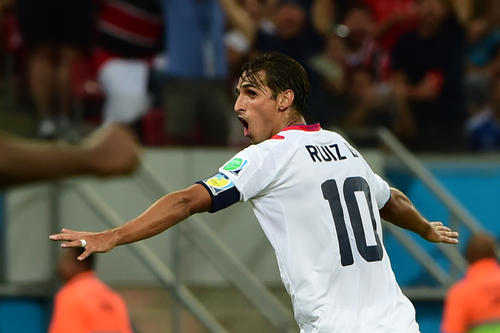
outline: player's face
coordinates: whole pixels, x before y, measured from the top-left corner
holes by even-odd
[[[237,114],[238,118],[243,125],[244,136],[248,137],[253,144],[261,142],[270,138],[280,130],[278,122],[278,109],[277,102],[273,95],[272,91],[265,85],[258,86],[254,83],[249,81],[244,78],[240,78],[236,88],[236,92],[237,98],[234,107],[234,109]],[[261,82],[265,82],[265,74],[260,71]]]

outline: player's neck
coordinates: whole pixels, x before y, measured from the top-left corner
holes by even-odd
[[[303,116],[297,113],[297,114],[291,117],[289,117],[282,128],[282,129],[290,126],[301,125],[306,125],[306,122]]]
[[[276,119],[276,121],[273,127],[272,135],[275,135],[280,132],[285,128],[292,126],[301,125],[306,125],[306,122],[303,116],[299,113],[298,112],[289,110],[288,112],[284,113],[281,114],[280,118]]]

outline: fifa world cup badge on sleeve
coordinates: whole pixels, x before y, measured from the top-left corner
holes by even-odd
[[[214,196],[216,196],[220,193],[228,189],[233,187],[234,185],[229,178],[225,175],[221,173],[219,173],[203,181],[208,187]]]
[[[247,165],[248,161],[244,159],[240,158],[234,158],[228,162],[223,166],[223,170],[229,171],[230,172],[237,176],[239,175],[243,168]]]

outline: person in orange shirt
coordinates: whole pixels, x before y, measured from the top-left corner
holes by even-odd
[[[66,251],[58,263],[58,273],[65,283],[55,297],[54,308],[49,329],[49,333],[121,333],[133,333],[125,303],[119,295],[98,279],[93,269],[94,260],[91,256],[83,261],[78,261],[75,257],[81,254],[82,249],[74,248],[70,251]]]
[[[496,246],[494,238],[487,234],[475,234],[469,241],[466,250],[466,257],[470,265],[464,278],[451,287],[446,296],[441,331],[444,333],[460,333],[464,332],[477,333],[489,333],[500,332],[500,266],[496,258]]]

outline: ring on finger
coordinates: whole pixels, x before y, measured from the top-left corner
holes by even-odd
[[[80,241],[81,245],[82,248],[86,247],[87,243],[85,239],[81,239]]]

